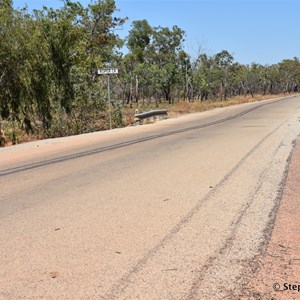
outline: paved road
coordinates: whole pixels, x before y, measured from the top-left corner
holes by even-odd
[[[0,150],[0,299],[226,299],[237,297],[241,284],[251,269],[251,261],[261,250],[271,229],[279,202],[294,141],[299,133],[300,97],[291,97],[219,109],[163,121],[152,125],[132,127],[82,136],[36,142]]]

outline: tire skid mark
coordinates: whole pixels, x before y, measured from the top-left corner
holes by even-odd
[[[225,241],[223,246],[218,250],[216,251],[214,256],[209,257],[202,267],[199,271],[198,278],[195,279],[193,284],[188,295],[182,298],[186,300],[191,300],[195,299],[197,290],[198,290],[201,283],[204,280],[206,272],[212,267],[216,260],[226,254],[226,250],[231,248],[236,235],[237,230],[239,227],[244,217],[256,198],[257,195],[260,191],[263,184],[262,180],[265,176],[270,167],[271,163],[270,161],[267,166],[263,169],[259,176],[258,183],[254,192],[250,196],[250,200],[246,202],[238,215],[237,220],[232,222],[232,229],[230,233]],[[287,166],[286,166],[282,181],[280,183],[280,188],[277,193],[277,197],[275,200],[274,208],[272,210],[269,215],[269,221],[267,227],[268,228],[272,223],[276,213],[272,213],[273,211],[277,211],[277,208],[282,195],[283,187],[286,180],[287,174],[287,169],[288,169],[292,151],[291,151],[289,155]],[[274,157],[282,146],[280,143],[273,152],[271,157]],[[263,245],[266,238],[266,228],[264,231],[264,240],[262,243]],[[286,121],[274,130],[277,131],[280,127],[286,123]],[[260,249],[263,248],[261,244]]]
[[[256,110],[262,107],[286,100],[287,99],[294,98],[295,96],[283,98],[274,101],[257,105],[249,109],[243,111],[239,113],[225,118],[210,122],[202,124],[180,129],[154,135],[142,138],[127,141],[108,146],[103,147],[96,149],[59,157],[42,161],[40,162],[28,164],[21,166],[7,169],[0,171],[0,177],[22,172],[42,167],[53,164],[61,163],[72,160],[97,154],[104,152],[129,146],[145,142],[156,139],[174,135],[187,132],[220,124],[237,118],[243,116]]]
[[[184,225],[186,225],[199,210],[205,202],[209,200],[209,198],[220,190],[220,189],[228,180],[241,166],[263,143],[266,140],[277,131],[277,130],[288,122],[288,119],[287,119],[259,141],[228,173],[224,176],[222,180],[217,183],[214,188],[207,193],[204,197],[200,199],[197,203],[176,225],[150,250],[123,276],[113,285],[109,292],[99,298],[108,300],[115,299],[122,293],[131,282],[131,277],[135,274],[142,270],[143,266],[156,255],[159,250],[173,238],[180,230]],[[202,272],[206,272],[213,263],[216,258],[212,256],[207,263],[203,268]],[[241,217],[235,222],[240,222]],[[246,211],[248,206],[243,209]],[[225,245],[223,251],[226,251]]]
[[[253,257],[252,262],[253,262],[253,266],[250,273],[249,272],[243,273],[244,275],[241,283],[240,294],[244,297],[250,297],[249,292],[248,283],[253,279],[252,277],[256,272],[260,266],[260,259],[266,256],[268,247],[271,240],[276,221],[278,210],[280,209],[281,203],[286,186],[288,178],[289,171],[292,161],[293,152],[296,145],[297,138],[299,140],[300,135],[293,141],[293,148],[290,153],[287,159],[287,163],[284,171],[282,179],[280,183],[279,188],[277,192],[277,196],[274,202],[274,207],[270,212],[268,218],[269,220],[263,232],[263,240],[260,245],[258,251],[259,253]]]

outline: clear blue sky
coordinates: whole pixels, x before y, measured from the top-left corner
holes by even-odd
[[[130,29],[131,22],[135,20],[147,19],[152,26],[166,26],[171,27],[176,24],[186,32],[185,50],[194,57],[200,49],[210,54],[214,54],[224,49],[232,53],[237,61],[244,64],[249,64],[253,62],[264,64],[276,63],[286,58],[300,57],[300,0],[184,0],[116,0],[117,7],[121,10],[117,14],[123,17],[127,16],[129,19],[121,31],[117,32],[121,37],[125,37]],[[26,2],[30,9],[46,6],[59,7],[64,2],[57,0],[14,0],[14,7],[22,7]],[[81,0],[82,5],[87,5],[91,0]]]

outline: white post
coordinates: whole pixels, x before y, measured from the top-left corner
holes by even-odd
[[[109,119],[110,131],[112,128],[112,120],[111,111],[111,107],[110,92],[110,77],[108,73],[107,77],[108,75],[107,79],[108,83],[108,94],[109,110]]]
[[[110,90],[110,74],[118,74],[118,69],[116,68],[99,68],[101,69],[96,69],[97,74],[100,75],[107,75],[107,89],[108,95],[109,113],[109,123],[110,131],[112,128],[112,120],[111,107]]]

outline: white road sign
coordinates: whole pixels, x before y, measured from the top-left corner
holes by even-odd
[[[109,74],[118,74],[118,69],[116,68],[100,68],[102,69],[97,69],[97,73],[98,75]]]

